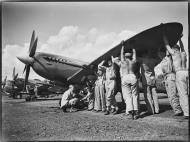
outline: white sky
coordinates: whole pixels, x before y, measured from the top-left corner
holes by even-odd
[[[83,60],[89,62],[96,58],[117,44],[122,40],[126,40],[131,36],[142,31],[160,24],[160,23],[175,22],[180,22],[183,26],[183,40],[187,52],[188,42],[188,2],[40,2],[2,2],[2,54],[2,79],[8,74],[8,79],[11,79],[13,67],[16,66],[16,72],[18,72],[20,77],[24,77],[22,73],[24,66],[16,57],[17,56],[26,54],[29,48],[29,44],[32,32],[34,29],[38,37],[38,44],[37,51],[52,53]],[[31,70],[30,78],[41,78]]]

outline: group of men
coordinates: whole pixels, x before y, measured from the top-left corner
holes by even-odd
[[[158,64],[158,60],[150,56],[151,53],[147,53],[141,58],[137,58],[135,49],[131,48],[132,50],[125,51],[123,50],[131,47],[124,48],[124,43],[122,40],[121,45],[122,45],[120,57],[111,57],[107,62],[107,66],[103,66],[104,62],[103,62],[98,65],[98,69],[105,68],[105,73],[106,107],[105,114],[108,115],[112,106],[116,108],[114,114],[118,114],[119,109],[115,100],[115,96],[119,90],[117,84],[120,84],[122,97],[126,105],[126,110],[124,115],[130,119],[137,119],[139,116],[139,81],[141,81],[143,86],[145,100],[147,108],[147,113],[151,114],[155,114],[159,113],[159,109],[158,96],[156,91],[154,67]],[[165,85],[169,100],[172,107],[175,115],[184,115],[185,118],[189,118],[188,83],[188,71],[186,67],[186,63],[187,59],[185,51],[181,39],[179,39],[179,47],[177,44],[172,47],[170,45],[163,29],[163,40],[166,50],[166,54],[159,54],[162,59],[160,65],[165,77]],[[60,106],[65,113],[67,107],[76,105],[77,102],[80,102],[76,96],[75,89],[74,85],[70,85],[69,89],[63,94],[60,104]],[[94,92],[93,85],[88,89],[89,93],[85,97],[91,97],[90,101],[94,100],[93,99],[92,95]],[[115,65],[119,66],[119,74],[120,78],[119,83],[117,77]],[[89,106],[93,109],[93,104],[89,102]]]

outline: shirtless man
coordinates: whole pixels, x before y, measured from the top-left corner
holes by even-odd
[[[110,113],[111,106],[113,107],[112,110],[113,114],[118,114],[119,109],[117,105],[115,97],[117,89],[116,86],[117,88],[116,79],[116,73],[112,60],[110,59],[112,58],[108,59],[108,67],[103,66],[104,61],[101,62],[98,66],[99,69],[104,69],[106,72],[106,80],[105,84],[106,92],[106,108],[107,106],[106,110],[105,115],[109,115]]]
[[[166,51],[166,55],[162,60],[160,64],[161,66],[162,71],[164,74],[164,78],[166,91],[169,99],[170,104],[174,112],[174,115],[177,116],[181,115],[183,113],[179,102],[179,96],[177,94],[176,84],[175,80],[176,78],[175,73],[173,67],[173,62],[171,56],[167,50]]]
[[[188,70],[186,68],[186,63],[187,59],[183,44],[180,38],[179,41],[179,47],[177,44],[175,45],[171,48],[169,44],[168,40],[165,34],[165,31],[163,31],[163,40],[166,48],[171,55],[173,62],[174,72],[175,70],[176,76],[176,86],[179,94],[180,100],[180,104],[182,108],[184,114],[184,118],[187,119],[189,118],[189,105],[188,98],[189,100],[188,93]],[[181,47],[181,52],[180,50]]]
[[[126,117],[130,119],[137,119],[138,117],[138,90],[137,85],[138,87],[137,81],[137,77],[136,77],[134,69],[136,65],[136,53],[135,49],[133,49],[133,53],[128,53],[130,52],[125,53],[125,57],[124,54],[124,43],[122,40],[121,45],[122,43],[121,54],[120,70],[120,74],[122,83],[122,91],[123,95],[126,105]]]

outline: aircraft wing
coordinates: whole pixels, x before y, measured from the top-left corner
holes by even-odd
[[[144,56],[150,51],[153,58],[159,59],[158,54],[158,50],[165,52],[164,41],[163,43],[162,35],[162,31],[164,27],[166,35],[168,38],[169,44],[172,46],[176,44],[178,41],[182,33],[183,29],[183,27],[181,23],[167,23],[165,24],[159,25],[152,28],[146,30],[124,41],[124,45],[130,45],[130,47],[129,46],[125,46],[125,51],[130,49],[131,48],[135,48],[136,50],[137,57],[142,57]],[[121,46],[121,44],[118,44],[110,50],[93,61],[87,66],[87,69],[83,68],[76,73],[72,76],[67,79],[69,82],[73,82],[80,83],[81,78],[86,75],[88,75],[93,72],[91,71],[90,70],[90,66],[98,67],[96,66],[103,60],[105,60],[112,56],[116,57],[120,56]]]
[[[94,71],[87,68],[86,69],[82,68],[72,76],[67,79],[69,81],[67,82],[80,84],[81,83],[81,79],[85,76],[92,74],[94,74]]]

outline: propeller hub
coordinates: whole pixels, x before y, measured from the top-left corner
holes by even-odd
[[[27,65],[33,65],[34,61],[34,58],[27,56],[25,57],[17,57],[20,61]]]

